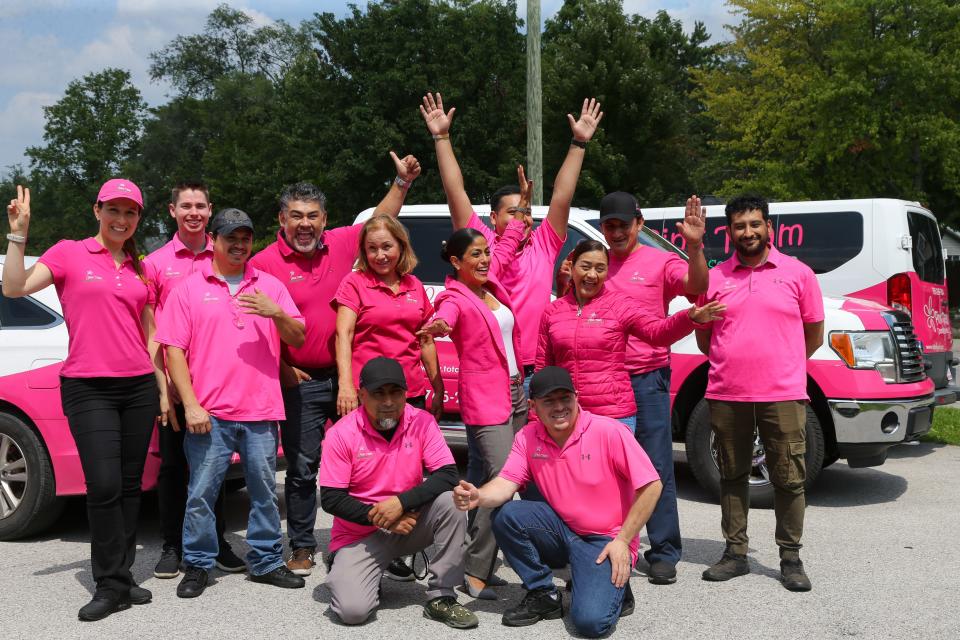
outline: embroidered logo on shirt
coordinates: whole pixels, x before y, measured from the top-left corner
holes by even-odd
[[[603,319],[597,316],[597,312],[592,312],[590,316],[584,321],[588,324],[599,326],[603,324]]]
[[[87,270],[85,274],[85,281],[93,281],[102,280],[102,277],[96,274],[91,270]]]
[[[408,292],[406,294],[406,302],[409,303],[419,304],[419,301],[412,293]]]
[[[532,455],[533,458],[538,459],[549,459],[549,456],[543,453],[541,448],[539,445]]]
[[[631,276],[630,279],[631,282],[645,282],[645,277],[641,276],[639,271],[634,271]]]
[[[357,453],[357,459],[366,459],[374,457],[374,452],[369,450],[364,447],[366,446],[361,445]]]
[[[580,454],[581,460],[588,460],[588,462],[591,458],[591,454],[589,453],[585,453],[587,454]]]
[[[164,275],[168,278],[178,277],[181,276],[181,272],[177,271],[174,271],[172,267],[168,266],[165,271]]]
[[[219,301],[219,297],[214,295],[209,292],[205,292],[203,298],[202,303],[211,303]]]
[[[289,281],[292,282],[296,282],[300,281],[304,279],[304,277],[302,274],[298,274],[293,270],[290,271],[290,276]]]
[[[723,284],[723,288],[724,290],[735,289],[738,285],[730,279],[726,279]]]

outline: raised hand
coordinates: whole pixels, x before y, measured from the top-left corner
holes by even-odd
[[[395,165],[397,176],[408,183],[416,179],[421,174],[421,166],[417,159],[412,155],[408,155],[400,159],[394,151],[390,151],[390,155]]]
[[[17,197],[11,200],[8,206],[8,217],[11,234],[26,236],[28,230],[30,218],[30,190],[18,184],[17,189]]]
[[[524,209],[529,209],[532,198],[533,182],[532,180],[527,180],[526,178],[524,169],[522,165],[517,166],[518,183],[521,191],[520,195],[520,199],[518,207]]]
[[[451,108],[449,112],[444,112],[441,94],[437,93],[435,97],[429,93],[423,97],[423,103],[420,107],[420,111],[426,123],[428,129],[433,136],[448,135],[449,131],[456,108]]]
[[[691,320],[699,324],[707,323],[722,318],[723,314],[727,307],[723,304],[715,300],[702,307],[691,307],[688,312],[690,316]]]
[[[686,203],[684,221],[676,223],[677,230],[683,236],[687,248],[696,248],[702,244],[705,228],[706,209],[701,204],[701,200],[697,195],[693,195],[687,199]]]
[[[584,142],[591,140],[604,114],[600,109],[600,103],[594,98],[584,99],[579,119],[574,119],[573,115],[567,114],[568,119],[574,139]]]

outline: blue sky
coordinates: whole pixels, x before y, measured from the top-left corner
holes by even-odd
[[[134,82],[150,105],[163,103],[170,87],[151,82],[148,75],[149,54],[161,48],[178,34],[190,34],[202,31],[206,16],[222,0],[1,0],[0,5],[0,42],[4,43],[0,77],[0,173],[6,173],[6,167],[24,162],[23,152],[26,146],[42,144],[43,118],[42,107],[58,101],[70,80],[107,67],[119,67],[131,71]],[[715,0],[623,0],[626,12],[652,16],[660,9],[664,9],[691,29],[695,20],[703,21],[716,40],[727,37],[722,25],[734,22],[723,2]],[[296,24],[318,12],[329,11],[342,16],[347,10],[347,0],[323,0],[311,2],[299,0],[245,0],[226,3],[244,11],[263,24],[280,19]],[[562,0],[541,0],[543,20],[552,16],[562,4]],[[526,11],[526,0],[519,0],[518,13],[524,18]],[[367,0],[355,0],[356,5],[365,6]]]

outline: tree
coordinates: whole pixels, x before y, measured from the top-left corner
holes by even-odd
[[[924,0],[907,3],[894,0],[736,0],[732,2],[743,18],[725,52],[725,64],[701,73],[698,78],[709,117],[716,123],[717,136],[711,145],[717,153],[712,170],[726,193],[754,190],[779,199],[872,197],[883,196],[925,201],[942,214],[957,211],[960,194],[960,5],[949,0]]]
[[[138,90],[131,84],[129,71],[117,69],[107,69],[70,82],[61,100],[51,106],[45,107],[44,146],[27,148],[26,155],[30,160],[30,182],[34,196],[34,210],[39,213],[31,227],[31,248],[39,251],[64,238],[84,237],[95,230],[91,210],[100,184],[111,177],[122,175],[138,144],[146,107]]]
[[[584,97],[597,96],[606,114],[598,134],[590,144],[575,202],[594,207],[605,192],[623,190],[634,193],[642,203],[655,205],[677,203],[697,189],[693,179],[705,138],[698,115],[702,107],[692,96],[692,71],[712,62],[715,47],[706,46],[709,36],[701,23],[696,23],[688,36],[680,23],[661,10],[653,19],[624,14],[621,0],[566,0],[554,18],[547,22],[544,35],[544,145],[545,179],[551,180],[563,158],[570,139],[565,113],[576,113]]]

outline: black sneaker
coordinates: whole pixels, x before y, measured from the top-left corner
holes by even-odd
[[[268,573],[260,575],[251,575],[250,579],[255,582],[267,584],[282,588],[303,588],[305,585],[305,579],[296,575],[289,570],[285,565],[281,566]]]
[[[176,591],[177,596],[181,598],[193,598],[197,597],[203,593],[208,584],[209,578],[208,572],[202,568],[188,565],[185,569],[183,578],[179,584]]]
[[[542,620],[558,619],[563,616],[562,594],[555,589],[547,588],[543,588],[528,591],[518,606],[506,610],[502,617],[502,625],[512,627],[516,627],[532,625]]]
[[[247,567],[244,561],[235,554],[228,543],[221,543],[219,552],[216,558],[216,566],[221,570],[228,573],[239,573],[245,571]]]
[[[677,578],[677,574],[675,566],[667,561],[659,560],[649,565],[647,573],[648,580],[651,584],[660,585],[666,585],[675,583]]]
[[[749,573],[749,565],[745,554],[736,554],[729,551],[725,550],[721,559],[702,573],[703,580],[710,581],[726,581],[739,576],[745,575]]]
[[[148,590],[142,587],[134,585],[130,589],[126,598],[126,602],[133,605],[141,605],[150,603],[152,600],[152,593]]]
[[[413,562],[413,557],[410,558],[411,562],[409,566],[402,557],[396,557],[390,564],[384,572],[384,576],[392,580],[402,582],[415,581],[414,571],[412,567]]]
[[[78,613],[78,619],[82,621],[96,621],[105,618],[113,613],[130,608],[130,604],[125,601],[103,593],[99,593],[94,595],[91,601],[82,607]]]
[[[162,549],[160,557],[156,565],[153,573],[156,578],[165,579],[176,578],[180,573],[181,553],[179,549],[171,545],[164,545]]]
[[[781,560],[780,564],[781,568],[781,581],[784,587],[790,591],[801,592],[811,591],[812,586],[811,582],[804,570],[802,562],[797,554],[790,556],[785,555]]]

